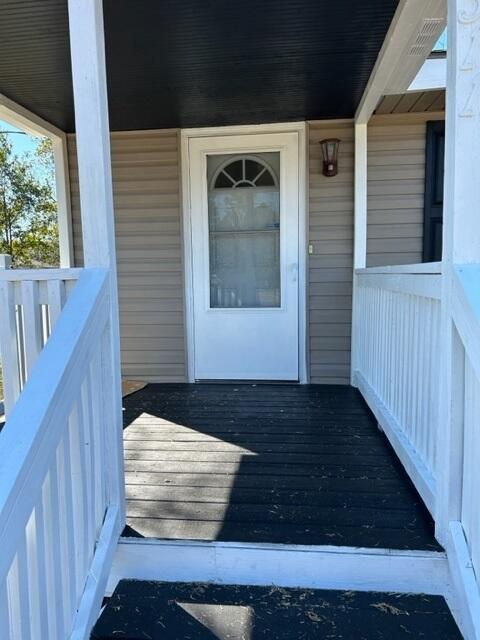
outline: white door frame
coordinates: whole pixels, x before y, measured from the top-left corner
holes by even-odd
[[[308,382],[308,376],[307,285],[307,244],[308,240],[307,197],[307,167],[306,122],[296,122],[292,123],[280,123],[261,125],[243,125],[223,127],[181,129],[181,167],[183,222],[183,249],[185,304],[185,333],[188,382],[195,382],[194,363],[194,351],[195,347],[194,332],[193,280],[192,261],[192,236],[190,190],[189,138],[221,136],[298,132],[299,147],[298,151],[299,163],[298,171],[299,177],[298,191],[299,197],[299,257],[298,290],[299,294],[298,307],[299,311],[298,326],[299,382],[304,384]]]

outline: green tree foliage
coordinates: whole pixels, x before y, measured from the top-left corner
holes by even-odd
[[[41,139],[33,153],[20,156],[14,154],[7,135],[0,131],[0,253],[11,254],[14,267],[32,268],[44,266],[59,266],[59,249],[57,215],[57,206],[54,190],[54,166],[51,140]]]

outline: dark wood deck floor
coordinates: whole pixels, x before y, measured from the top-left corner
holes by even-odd
[[[430,516],[358,392],[350,387],[307,385],[150,385],[124,400],[127,510],[127,535],[163,538],[354,546],[400,549],[438,550]]]
[[[121,581],[98,621],[92,635],[92,640],[138,640],[146,638],[153,640],[258,640],[268,638],[274,640],[407,640],[412,639],[461,640],[461,635],[443,598],[438,596],[392,594],[264,587],[176,583],[172,584],[132,581]]]

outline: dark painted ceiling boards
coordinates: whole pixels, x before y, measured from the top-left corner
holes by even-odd
[[[353,117],[399,0],[104,0],[111,130],[206,126],[347,117]],[[73,132],[74,126],[66,0],[0,0],[0,91],[65,130]]]

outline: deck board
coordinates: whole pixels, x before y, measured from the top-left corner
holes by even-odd
[[[438,640],[461,640],[461,635],[443,598],[439,596],[393,594],[389,593],[343,591],[203,584],[141,582],[124,580],[120,582],[94,629],[91,640],[111,640],[115,638],[163,640],[186,638],[193,640],[257,640],[264,638],[283,640],[311,640],[323,638],[334,640],[396,640],[415,638],[434,638]]]
[[[346,386],[304,385],[173,384],[169,385],[151,385],[124,399],[124,435],[127,506],[127,536],[299,544],[325,544],[404,549],[440,549],[433,536],[432,519],[358,392]]]

